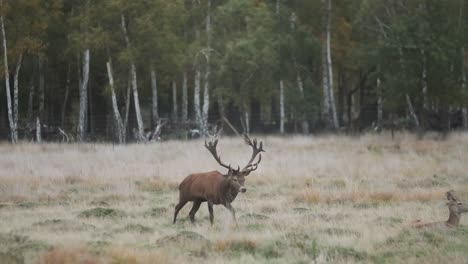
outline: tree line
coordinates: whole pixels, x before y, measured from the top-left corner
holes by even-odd
[[[0,21],[2,44],[2,64],[0,73],[6,87],[0,90],[0,138],[14,143],[22,139],[40,139],[50,133],[71,140],[81,141],[104,140],[123,143],[129,140],[146,141],[165,133],[167,137],[186,137],[191,130],[204,137],[217,127],[249,133],[310,133],[320,131],[359,131],[370,128],[410,128],[418,131],[468,129],[466,66],[467,59],[465,30],[467,26],[466,0],[437,1],[433,0],[311,0],[140,0],[136,1],[114,0],[0,0]]]

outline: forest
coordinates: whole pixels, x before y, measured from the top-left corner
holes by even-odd
[[[379,131],[383,129],[403,129],[423,133],[430,130],[446,132],[468,128],[468,91],[466,86],[467,40],[465,31],[468,25],[465,0],[360,0],[356,1],[336,0],[142,0],[136,1],[114,0],[2,0],[0,19],[2,45],[0,73],[4,88],[0,89],[0,139],[14,143],[18,141],[139,142],[169,138],[203,137],[218,132],[268,134]]]

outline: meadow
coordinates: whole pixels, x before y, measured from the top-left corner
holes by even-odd
[[[468,202],[468,134],[455,133],[443,140],[432,134],[420,140],[411,134],[401,133],[392,138],[388,133],[352,137],[335,135],[278,137],[256,136],[263,141],[266,152],[258,169],[246,178],[247,192],[239,195],[232,205],[236,208],[238,221],[234,222],[229,211],[222,206],[214,207],[215,223],[210,225],[206,202],[198,211],[194,226],[187,218],[192,204],[186,205],[180,213],[176,225],[172,224],[174,207],[178,201],[178,184],[188,174],[222,169],[203,146],[203,140],[172,141],[150,144],[132,144],[123,146],[107,144],[41,144],[21,143],[15,146],[5,143],[0,144],[0,263],[307,263],[468,263],[468,214],[462,219],[460,227],[451,230],[441,229],[415,230],[410,224],[417,219],[428,222],[447,220],[448,214],[444,192],[453,189],[463,201]],[[252,151],[240,138],[223,137],[218,145],[223,161],[236,165],[245,165]]]

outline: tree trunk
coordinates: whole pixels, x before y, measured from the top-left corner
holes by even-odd
[[[29,90],[28,102],[27,115],[27,122],[31,124],[32,127],[33,121],[32,111],[33,113],[34,92],[35,88],[34,87],[34,74],[30,77]]]
[[[427,78],[427,73],[426,58],[425,51],[426,50],[422,49],[420,51],[422,59],[422,67],[421,80],[422,88],[421,86],[422,92],[422,96],[423,102],[421,114],[420,116],[421,120],[421,124],[424,129],[426,128],[427,124],[426,118],[429,107],[428,91]]]
[[[221,120],[222,119],[223,121],[225,117],[226,119],[226,114],[224,102],[222,93],[218,93],[217,96],[218,109]]]
[[[185,70],[183,73],[182,92],[182,122],[186,122],[188,118],[188,95],[187,78],[187,74]]]
[[[415,125],[419,132],[420,128],[420,123],[413,106],[409,96],[410,95],[406,94],[406,103],[407,101],[408,110]]]
[[[303,106],[303,109],[300,114],[301,115],[300,120],[301,118],[301,125],[303,134],[309,134],[309,125],[307,119],[306,112]],[[297,75],[297,82],[301,98],[302,104],[306,104],[304,91],[303,82],[301,77],[299,73]]]
[[[205,75],[205,81],[203,94],[203,98],[202,117],[202,131],[203,137],[206,137],[208,132],[208,122],[209,106],[210,102],[209,91],[209,69],[207,69],[207,73]]]
[[[44,120],[44,115],[45,95],[45,79],[44,75],[45,75],[44,63],[43,58],[39,58],[39,103],[38,101],[39,106],[38,108],[40,121],[43,122]]]
[[[14,118],[12,108],[11,92],[10,85],[9,75],[7,46],[5,30],[4,23],[3,15],[1,15],[0,18],[2,34],[3,44],[3,50],[5,78],[6,95],[7,99],[8,116],[10,129],[11,142],[14,144],[17,143],[17,130],[15,126]],[[3,1],[2,4],[3,6]]]
[[[14,80],[14,86],[13,115],[15,129],[16,136],[15,134],[16,140],[18,140],[18,121],[19,117],[18,108],[18,103],[19,83],[19,75],[23,59],[23,53],[21,53],[18,60],[15,71]]]
[[[42,142],[41,131],[41,125],[40,118],[38,117],[36,117],[36,141],[37,143],[41,143]]]
[[[200,97],[201,73],[199,69],[197,67],[194,82],[194,110],[195,120],[198,125],[199,129],[201,130],[203,125],[202,122],[200,103]]]
[[[328,0],[327,11],[326,37],[327,56],[328,82],[328,93],[330,102],[329,103],[330,108],[332,117],[333,125],[333,127],[335,130],[339,128],[339,124],[338,122],[335,101],[334,97],[333,72],[331,54],[331,9],[332,11],[331,2],[333,0]]]
[[[329,87],[328,89],[329,84],[328,80],[329,78],[328,73],[329,75],[328,69],[327,62],[328,64],[327,55],[327,50],[326,45],[324,42],[322,45],[322,91],[323,95],[322,100],[322,119],[326,124],[327,128],[332,123],[330,113],[331,115],[330,108],[330,100]],[[326,41],[327,33],[326,35],[327,26],[326,17],[327,16],[323,15],[323,25],[324,27],[322,35],[322,39]]]
[[[129,79],[127,85],[127,90],[125,100],[125,109],[124,126],[125,134],[127,134],[128,128],[128,122],[130,106],[131,90],[131,82]]]
[[[80,90],[79,118],[78,121],[78,139],[80,142],[85,141],[86,137],[85,122],[86,121],[87,105],[88,101],[87,100],[87,89],[89,78],[90,51],[88,47],[83,53],[82,70],[82,78]]]
[[[152,119],[153,127],[155,127],[158,123],[159,118],[158,105],[158,97],[157,84],[157,80],[156,73],[153,66],[151,66],[150,72],[151,78],[152,98]]]
[[[421,51],[422,61],[422,80],[421,78],[422,83],[422,87],[423,103],[423,110],[425,111],[427,110],[429,105],[428,98],[428,92],[427,79],[426,60],[425,50],[421,48],[420,53]]]
[[[250,133],[250,119],[249,112],[250,111],[246,110],[245,109],[244,114],[245,130],[245,132],[248,136]]]
[[[178,112],[177,95],[177,85],[175,81],[172,81],[172,93],[173,103],[172,116],[173,122],[177,122],[178,116]]]
[[[202,113],[202,136],[205,137],[208,135],[208,122],[209,108],[210,100],[209,96],[210,80],[210,63],[211,41],[211,0],[208,0],[207,5],[207,9],[206,28],[207,42],[206,65],[206,70],[204,78],[203,104]]]
[[[131,58],[131,63],[130,67],[131,73],[131,81],[133,93],[134,103],[137,122],[138,130],[138,140],[141,141],[145,141],[144,128],[144,126],[140,108],[138,91],[136,66],[135,65],[134,58]],[[128,50],[131,50],[131,45],[130,40],[128,35],[127,26],[125,21],[125,17],[122,13],[121,16],[121,26],[124,36],[125,40]]]
[[[283,134],[284,134],[285,130],[284,131],[285,117],[285,110],[284,93],[283,81],[281,79],[280,81],[280,118],[280,133]]]
[[[112,68],[110,58],[109,61],[106,63],[108,76],[109,80],[109,83],[111,91],[111,96],[113,112],[114,112],[114,117],[116,125],[119,142],[121,144],[125,142],[125,130],[118,106],[115,90],[114,85],[114,81],[112,72]]]
[[[61,125],[62,129],[65,129],[65,125],[66,119],[65,121],[66,115],[66,111],[68,102],[70,83],[70,78],[71,68],[69,64],[68,66],[66,80],[65,91],[63,103],[61,111]]]
[[[381,81],[379,77],[378,76],[376,81],[377,93],[377,123],[380,127],[382,125],[383,117],[383,102],[381,86]]]

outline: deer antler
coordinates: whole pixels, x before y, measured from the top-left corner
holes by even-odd
[[[241,170],[242,172],[247,174],[257,169],[259,164],[261,161],[261,152],[265,152],[263,149],[263,143],[260,141],[257,147],[257,140],[253,138],[253,142],[247,135],[244,135],[244,139],[246,144],[252,147],[252,155],[249,161],[245,167]],[[255,159],[258,154],[259,156],[258,160],[256,163],[252,164],[252,163]]]
[[[234,171],[234,169],[232,169],[230,165],[227,165],[222,162],[220,158],[220,156],[217,152],[216,148],[218,143],[218,139],[214,140],[207,143],[205,140],[205,146],[213,156],[218,163],[223,167],[228,169],[230,171]]]

